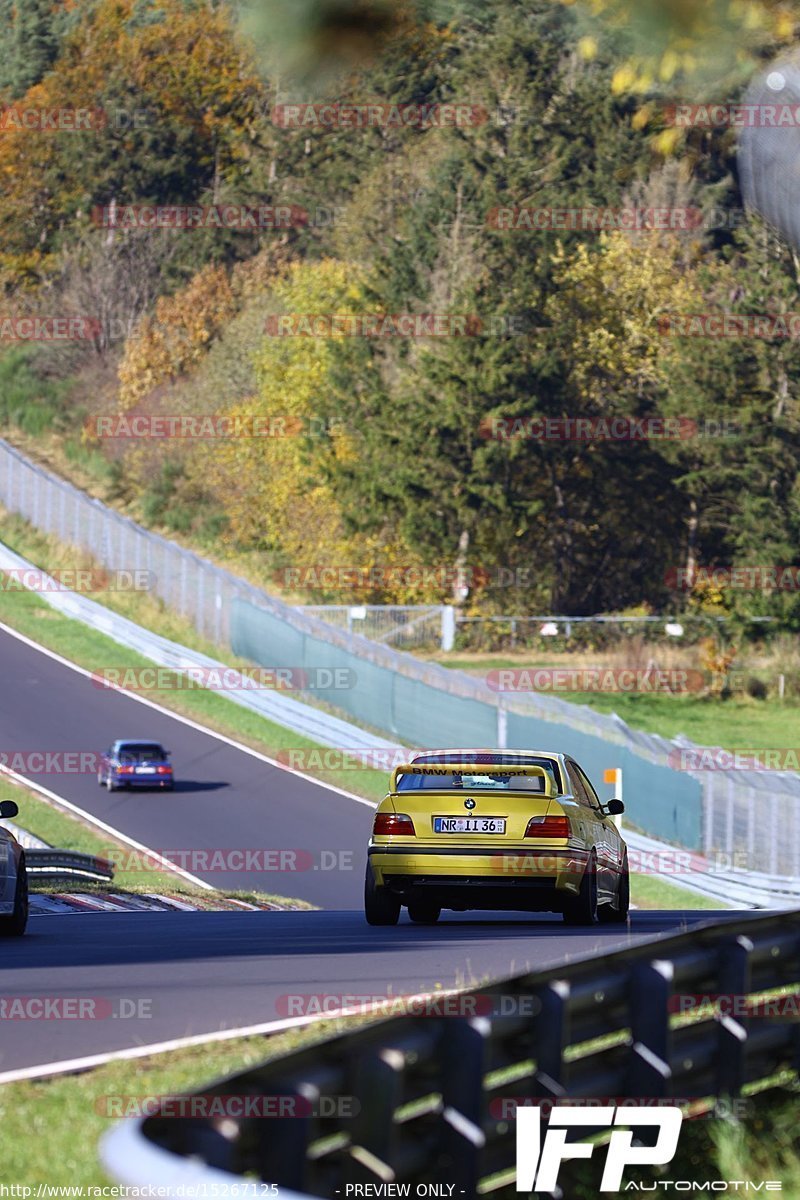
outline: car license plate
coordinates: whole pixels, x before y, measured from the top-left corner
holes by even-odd
[[[506,818],[450,817],[434,817],[434,832],[448,834],[470,833],[475,834],[504,834],[506,830]]]
[[[156,767],[137,767],[136,769],[137,773],[142,774],[156,774]]]

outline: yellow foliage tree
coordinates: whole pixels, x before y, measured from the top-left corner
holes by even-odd
[[[595,29],[581,40],[579,50],[588,59],[595,55],[604,29],[624,30],[633,36],[634,52],[616,69],[612,86],[616,93],[645,93],[681,78],[712,82],[723,72],[753,64],[758,51],[771,44],[789,44],[794,40],[800,17],[797,4],[789,0],[561,0],[562,4],[571,7],[584,7],[594,19]]]
[[[702,311],[701,293],[691,273],[685,271],[684,248],[677,239],[662,239],[649,232],[631,236],[616,233],[602,236],[595,246],[583,244],[569,257],[562,246],[555,254],[555,281],[558,286],[548,304],[548,314],[562,344],[569,344],[571,381],[583,411],[619,411],[621,406],[630,408],[642,397],[657,390],[664,378],[670,346],[661,331],[659,320],[671,314]]]
[[[219,266],[209,265],[196,274],[186,288],[169,297],[161,297],[157,302],[154,316],[144,318],[136,331],[126,342],[118,373],[120,384],[119,401],[124,411],[141,401],[161,383],[174,380],[195,367],[208,348],[210,342],[232,316],[235,308],[233,293],[225,269]]]
[[[275,336],[266,333],[256,353],[257,392],[223,410],[241,429],[274,431],[276,436],[240,437],[221,442],[211,462],[204,464],[206,482],[211,482],[228,515],[233,536],[240,543],[269,550],[277,560],[300,570],[300,577],[319,598],[333,599],[337,586],[313,585],[315,567],[377,569],[372,583],[348,588],[344,599],[365,601],[427,599],[425,591],[405,584],[404,568],[421,562],[387,530],[376,536],[353,535],[345,531],[338,502],[322,472],[323,461],[331,453],[341,461],[359,453],[358,431],[328,424],[323,426],[317,416],[317,397],[330,386],[339,337]],[[275,285],[270,298],[271,313],[356,315],[365,311],[365,289],[361,270],[349,263],[330,259],[315,263],[295,263]]]

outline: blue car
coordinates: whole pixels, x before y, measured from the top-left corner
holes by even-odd
[[[174,777],[172,765],[169,761],[169,753],[157,742],[138,739],[116,740],[110,748],[101,754],[97,777],[98,785],[106,787],[109,792],[125,787],[147,787],[171,791],[174,787]]]

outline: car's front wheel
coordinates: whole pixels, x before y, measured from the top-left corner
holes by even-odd
[[[408,906],[408,913],[410,920],[414,923],[432,925],[437,922],[441,914],[441,907],[420,901],[412,902]]]
[[[392,926],[397,924],[399,918],[401,906],[400,900],[382,887],[376,884],[371,866],[367,864],[365,886],[365,898],[364,903],[366,922],[372,926]]]
[[[569,900],[564,908],[563,917],[566,924],[573,926],[590,926],[595,924],[598,919],[597,876],[596,859],[592,856],[585,871],[577,897]]]
[[[11,915],[0,917],[0,936],[7,937],[23,936],[27,925],[29,909],[29,895],[24,853],[20,858],[18,866],[14,902],[14,909]]]

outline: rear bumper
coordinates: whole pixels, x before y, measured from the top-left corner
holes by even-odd
[[[377,884],[404,898],[423,893],[432,900],[436,898],[445,906],[472,908],[525,908],[557,910],[579,891],[589,857],[588,851],[572,847],[554,848],[513,846],[499,850],[469,847],[434,848],[370,845],[368,852],[370,864]]]
[[[112,771],[110,774],[113,783],[121,787],[139,787],[146,788],[170,786],[173,784],[174,780],[172,776],[161,776],[157,775],[137,776],[116,773]]]

